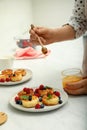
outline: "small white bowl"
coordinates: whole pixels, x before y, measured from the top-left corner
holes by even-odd
[[[11,69],[13,67],[14,57],[12,56],[7,56],[3,55],[5,56],[0,56],[0,70],[9,69]]]

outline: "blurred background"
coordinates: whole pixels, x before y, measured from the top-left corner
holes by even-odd
[[[73,0],[39,0],[0,0],[0,42],[2,45],[6,45],[11,42],[12,42],[13,38],[14,37],[21,34],[25,32],[29,29],[31,23],[36,24],[34,25],[39,25],[53,27],[61,26],[63,24],[67,22],[72,12],[73,2]]]
[[[0,51],[5,51],[5,49],[11,48],[15,48],[16,46],[16,44],[14,38],[21,35],[27,34],[28,36],[29,38],[29,34],[28,31],[30,27],[31,22],[32,23],[36,25],[51,27],[57,27],[61,26],[66,23],[67,23],[69,19],[72,14],[73,4],[74,6],[74,0],[0,0]],[[81,65],[83,52],[82,45],[82,37],[78,38],[78,39],[71,41],[71,45],[69,41],[69,44],[68,45],[65,41],[63,47],[62,44],[58,44],[60,45],[58,46],[60,51],[61,52],[59,56],[63,54],[62,60],[63,58],[63,60],[67,58],[67,62],[68,60],[72,60],[72,61],[75,66]],[[27,30],[27,33],[26,32]]]

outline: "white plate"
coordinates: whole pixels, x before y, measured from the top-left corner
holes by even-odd
[[[20,81],[14,82],[8,81],[10,82],[0,82],[0,85],[14,85],[22,83],[28,81],[30,78],[31,80],[32,75],[32,71],[29,69],[25,69],[26,71],[26,75],[22,77],[24,78]],[[18,69],[16,68],[17,69],[12,69],[14,70]]]
[[[57,90],[60,92],[62,101],[64,102],[61,104],[56,105],[52,106],[45,106],[45,107],[40,109],[30,108],[26,108],[21,105],[16,104],[14,99],[16,95],[17,97],[17,94],[15,94],[10,100],[10,105],[19,110],[29,112],[44,112],[54,110],[59,108],[66,104],[68,100],[68,96],[65,92],[58,89],[54,89]]]

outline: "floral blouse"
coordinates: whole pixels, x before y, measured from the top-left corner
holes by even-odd
[[[76,32],[76,38],[77,38],[83,35],[87,30],[87,0],[75,0],[74,7],[74,8],[72,12],[73,13],[71,17],[70,16],[69,24],[73,27]]]

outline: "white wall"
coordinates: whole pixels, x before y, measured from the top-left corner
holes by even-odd
[[[36,25],[51,26],[52,27],[60,26],[65,23],[67,23],[67,22],[69,18],[72,13],[73,4],[74,0],[0,0],[0,50],[6,49],[8,45],[9,47],[14,44],[15,45],[13,42],[13,37],[17,36],[21,34],[26,31],[29,27],[30,24],[33,23]]]
[[[31,0],[0,0],[0,50],[7,48],[8,45],[8,49],[11,45],[11,44],[15,44],[13,42],[13,37],[18,35],[21,34],[28,29],[30,24],[31,24],[32,20],[32,13],[31,4]]]
[[[68,22],[69,18],[72,13],[73,6],[74,2],[74,0],[32,0],[32,3],[33,7],[32,5],[33,13],[33,20],[34,24],[38,25],[51,26],[56,27],[54,26],[59,26],[63,24]]]

